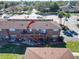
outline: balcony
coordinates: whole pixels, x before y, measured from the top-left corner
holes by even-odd
[[[24,30],[20,33],[22,34],[26,34],[27,32],[27,30]]]
[[[47,30],[43,29],[35,30],[30,29],[26,29],[25,31],[25,29],[20,33],[23,34],[47,34]]]

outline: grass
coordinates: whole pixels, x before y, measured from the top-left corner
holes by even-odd
[[[51,47],[63,48],[68,48],[73,52],[79,52],[79,41],[70,41],[62,44],[60,44],[56,46],[57,45]]]
[[[74,55],[75,59],[79,59],[79,56],[75,56]]]
[[[79,15],[79,13],[69,13],[72,15]]]
[[[0,59],[22,59],[22,55],[14,54],[0,54]]]
[[[66,48],[68,48],[73,52],[79,52],[79,41],[74,41],[76,42],[70,41],[66,43]]]
[[[75,56],[75,59],[79,59],[79,56]]]

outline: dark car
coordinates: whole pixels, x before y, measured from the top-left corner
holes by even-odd
[[[77,35],[79,34],[74,31],[70,31],[72,34]]]
[[[65,31],[63,32],[64,34],[65,35],[69,37],[73,37],[72,33],[68,31]]]

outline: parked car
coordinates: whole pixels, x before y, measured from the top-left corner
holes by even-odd
[[[70,31],[72,34],[77,35],[78,35],[78,33],[74,31]]]
[[[65,35],[69,37],[73,37],[72,33],[68,31],[65,31],[63,32],[64,34]]]

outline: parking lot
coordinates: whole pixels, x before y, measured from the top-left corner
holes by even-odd
[[[65,24],[69,29],[74,31],[78,33],[78,35],[74,35],[73,37],[69,37],[65,35],[62,33],[64,31],[61,31],[61,36],[65,37],[64,38],[64,40],[65,42],[70,41],[75,41],[79,40],[79,28],[75,25],[79,24],[79,21],[77,21],[77,17],[79,16],[71,16],[68,21],[65,22]]]

